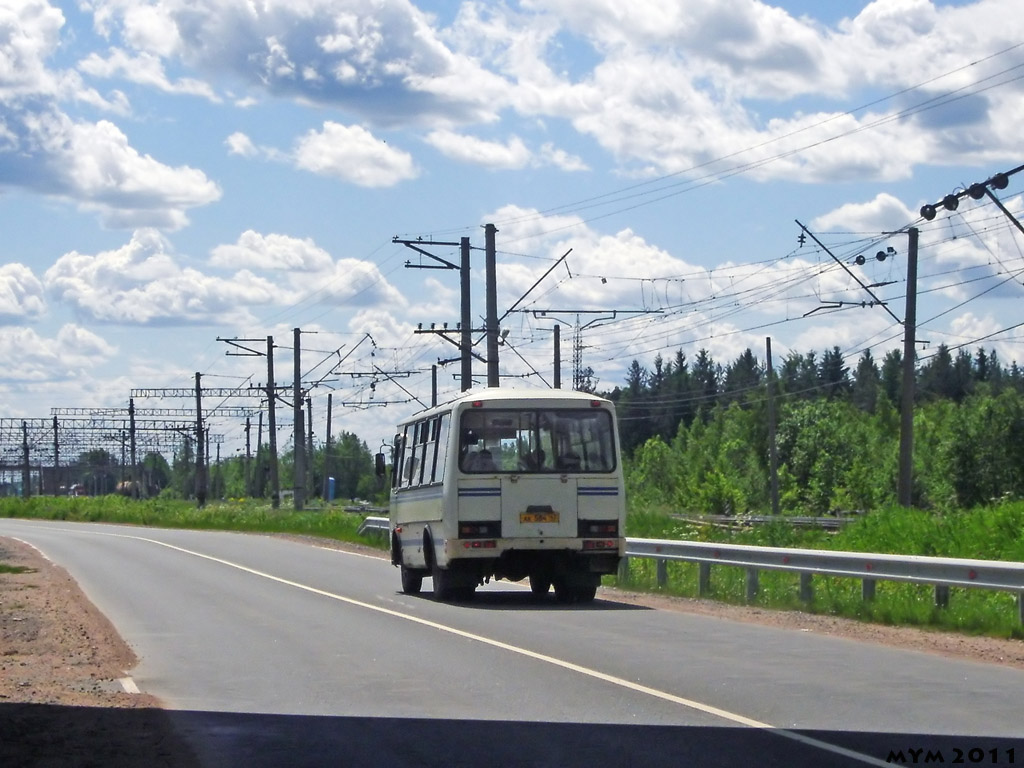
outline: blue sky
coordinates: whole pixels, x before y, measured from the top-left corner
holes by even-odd
[[[278,381],[291,380],[292,328],[303,328],[303,378],[311,387],[319,440],[327,394],[334,393],[334,429],[354,431],[374,447],[430,394],[430,366],[455,350],[440,338],[413,333],[418,324],[458,321],[458,274],[405,268],[416,256],[392,237],[473,242],[474,315],[482,325],[484,223],[498,226],[499,313],[519,299],[563,253],[572,252],[520,305],[525,309],[625,310],[582,331],[583,359],[607,389],[623,382],[627,364],[706,349],[725,366],[749,346],[760,360],[770,334],[775,357],[839,346],[852,367],[865,348],[878,359],[901,344],[902,329],[883,308],[852,306],[870,298],[821,247],[797,244],[799,219],[865,283],[888,283],[875,290],[899,319],[905,314],[907,235],[897,233],[916,223],[921,229],[919,354],[924,358],[939,344],[995,349],[1003,363],[1022,362],[1022,234],[987,200],[963,199],[959,209],[922,222],[919,207],[1021,164],[1024,18],[1013,0],[832,2],[537,0],[504,3],[386,0],[88,0],[60,5],[38,0],[0,0],[0,355],[0,416],[48,417],[53,407],[126,407],[131,389],[190,387],[198,370],[209,386],[232,387],[266,381],[263,359],[229,356],[221,337],[276,338]],[[510,386],[543,388],[551,379],[551,321],[526,312],[509,314],[502,364]],[[574,313],[562,313],[563,379],[570,382]],[[1019,218],[1024,175],[1014,176],[999,198]],[[239,419],[215,420],[230,453],[243,437]],[[459,391],[455,364],[440,369],[441,398]],[[146,399],[139,407],[184,407],[187,402]],[[402,384],[358,374],[380,368]],[[890,246],[897,254],[882,263],[872,256]],[[437,248],[437,255],[457,261],[457,248]],[[286,445],[290,413],[279,421]]]

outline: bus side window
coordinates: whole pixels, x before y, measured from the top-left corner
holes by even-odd
[[[416,452],[418,460],[416,471],[411,484],[418,485],[423,484],[424,470],[427,460],[430,423],[425,421],[417,424],[417,445]],[[426,476],[429,478],[429,471]]]
[[[445,475],[445,467],[448,450],[449,426],[450,419],[449,414],[442,414],[435,422],[436,431],[434,447],[435,457],[431,479],[432,482],[443,482]]]
[[[403,440],[404,450],[403,452],[404,456],[402,469],[401,482],[401,487],[410,487],[413,483],[413,479],[417,470],[417,461],[415,455],[416,450],[415,433],[415,424],[407,426]]]
[[[394,446],[392,450],[392,473],[391,482],[392,488],[396,488],[400,486],[401,473],[404,448],[404,438],[402,434],[396,434],[394,438]]]

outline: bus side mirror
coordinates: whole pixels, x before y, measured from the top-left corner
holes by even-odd
[[[375,472],[378,477],[383,478],[386,474],[386,459],[384,453],[377,453],[375,456]]]

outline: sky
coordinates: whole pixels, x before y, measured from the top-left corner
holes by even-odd
[[[865,349],[877,360],[903,344],[910,226],[919,227],[917,337],[921,363],[938,347],[995,350],[1002,364],[1024,363],[1022,212],[1023,173],[993,192],[1011,215],[962,191],[1024,164],[1024,19],[1017,0],[791,0],[774,5],[756,0],[509,0],[503,3],[390,0],[0,0],[0,360],[0,418],[49,418],[56,408],[126,409],[134,391],[136,409],[187,408],[195,403],[153,392],[202,386],[245,389],[267,382],[267,358],[242,354],[224,339],[274,339],[276,381],[293,383],[295,327],[300,329],[300,376],[312,402],[315,440],[322,443],[330,394],[333,432],[354,431],[375,451],[401,421],[431,401],[432,367],[458,353],[441,335],[416,331],[459,322],[459,274],[397,241],[471,242],[473,324],[484,325],[484,225],[496,226],[498,309],[507,336],[500,350],[502,387],[549,388],[553,381],[553,327],[561,325],[563,383],[572,384],[574,348],[604,391],[624,384],[627,366],[706,350],[724,366],[749,348],[762,363],[769,336],[776,367],[788,355],[839,348],[852,369]],[[214,415],[208,423],[227,456],[244,446],[244,419]],[[437,367],[439,400],[459,393],[459,364]],[[918,211],[952,194],[960,205],[925,221]],[[289,448],[292,412],[278,408],[279,445]],[[434,256],[458,264],[458,247],[423,245]],[[203,403],[259,408],[258,398],[242,396]],[[486,386],[486,368],[477,361],[473,375]]]

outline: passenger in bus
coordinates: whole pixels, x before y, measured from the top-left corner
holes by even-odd
[[[498,472],[498,467],[495,463],[494,457],[490,456],[490,452],[485,449],[481,449],[479,454],[476,455],[476,472]]]
[[[467,470],[475,472],[497,472],[497,467],[494,461],[491,453],[486,447],[469,456],[467,463]]]
[[[581,461],[579,455],[574,452],[570,451],[558,456],[557,464],[559,469],[563,471],[578,471],[581,467]]]
[[[521,463],[521,469],[528,471],[540,471],[544,469],[545,453],[540,447],[533,451],[529,451],[523,455]]]

